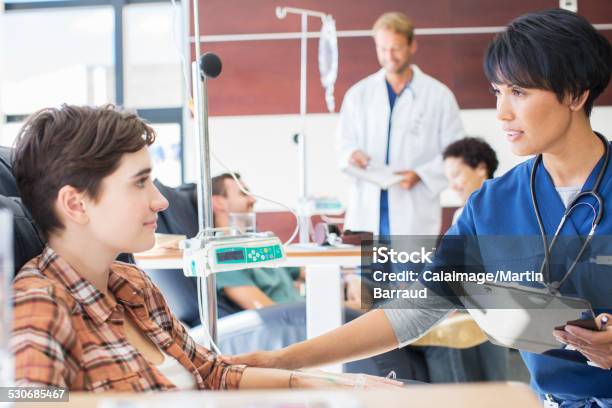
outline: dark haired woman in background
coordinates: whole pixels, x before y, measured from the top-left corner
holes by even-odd
[[[461,207],[454,213],[452,225],[456,222],[463,210],[464,206],[471,194],[480,189],[485,181],[492,178],[498,166],[498,160],[495,152],[487,142],[480,138],[472,137],[467,137],[456,141],[448,145],[443,152],[444,168],[445,175],[449,182],[449,186],[451,190],[455,191],[461,200]]]

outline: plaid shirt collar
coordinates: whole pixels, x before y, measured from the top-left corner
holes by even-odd
[[[64,286],[89,317],[97,324],[101,324],[107,321],[120,303],[130,306],[142,305],[141,312],[147,314],[143,290],[138,288],[143,286],[129,280],[112,267],[116,264],[111,265],[109,273],[108,288],[113,294],[117,301],[99,291],[87,280],[79,275],[65,259],[61,258],[51,247],[46,246],[39,260],[38,268],[44,276],[58,282]]]

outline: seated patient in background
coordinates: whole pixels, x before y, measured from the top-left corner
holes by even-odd
[[[30,117],[18,135],[13,165],[13,170],[23,201],[48,241],[43,253],[27,263],[16,276],[14,283],[14,321],[11,344],[15,359],[16,386],[54,386],[83,391],[140,391],[182,389],[276,388],[328,386],[330,376],[309,377],[293,372],[225,364],[214,353],[195,343],[169,309],[162,293],[137,266],[114,261],[118,254],[146,251],[154,245],[157,214],[169,205],[150,178],[152,167],[147,147],[155,141],[155,131],[132,113],[120,112],[111,106],[99,108],[64,105],[60,108],[43,109]],[[365,376],[368,385],[388,385],[392,382]],[[354,377],[343,377],[342,384],[353,384]]]
[[[225,297],[242,310],[257,309],[281,303],[304,301],[304,297],[300,294],[299,286],[305,279],[303,269],[295,267],[278,267],[276,268],[255,268],[228,272],[216,275],[216,283],[219,296]],[[252,213],[256,199],[244,193],[230,173],[224,173],[212,178],[212,185],[213,215],[215,227],[228,227],[230,223],[230,213]],[[359,302],[348,303],[344,305],[359,309]],[[236,174],[240,182],[244,187],[244,182],[240,179],[240,175]]]
[[[297,283],[303,278],[300,268],[284,267],[286,268],[255,268],[228,272],[216,275],[216,285],[220,296],[224,296],[243,310],[256,309],[272,305],[278,303],[304,301],[297,288]],[[212,178],[212,187],[213,216],[215,227],[228,227],[230,223],[230,213],[252,213],[256,199],[244,193],[240,188],[238,184],[228,172]],[[236,175],[239,180],[240,175]]]
[[[450,188],[458,194],[462,202],[462,207],[456,211],[453,217],[453,224],[460,214],[470,195],[481,187],[485,180],[493,178],[495,172],[498,166],[498,160],[495,152],[490,145],[480,138],[470,137],[466,137],[448,145],[443,153],[444,165],[444,172],[450,184]]]

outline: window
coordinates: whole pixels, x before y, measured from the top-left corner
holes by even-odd
[[[174,123],[168,123],[164,124],[151,124],[155,130],[157,135],[155,143],[150,148],[150,152],[153,163],[153,177],[158,179],[164,184],[168,186],[175,187],[181,184],[182,180],[181,155],[181,125]]]
[[[154,126],[159,136],[151,151],[155,162],[156,176],[166,184],[174,186],[183,182],[182,159],[182,113],[184,86],[178,49],[182,49],[184,41],[182,10],[179,0],[174,8],[169,0],[5,0],[5,13],[0,12],[0,104],[0,145],[12,145],[24,117],[44,107],[60,105],[64,103],[96,105],[118,103],[136,111]]]
[[[182,78],[180,53],[181,23],[180,8],[174,9],[171,4],[138,4],[126,6],[124,12],[125,28],[124,32],[125,46],[125,105],[129,107],[148,108],[158,108],[182,105],[184,82]]]
[[[2,127],[2,131],[0,134],[0,146],[7,146],[12,147],[18,132],[22,126],[22,122],[12,122],[10,123],[5,123]]]
[[[0,61],[2,61],[2,110],[5,115],[20,115],[29,114],[41,108],[49,106],[57,106],[63,103],[80,104],[102,104],[114,101],[113,38],[113,9],[109,7],[88,7],[84,8],[39,9],[32,11],[18,11],[8,12],[2,15],[0,53]]]

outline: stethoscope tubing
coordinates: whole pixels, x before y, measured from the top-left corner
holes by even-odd
[[[544,275],[544,284],[552,294],[556,294],[561,286],[567,279],[575,269],[586,248],[589,244],[594,234],[596,228],[603,217],[604,209],[604,202],[598,191],[606,171],[610,157],[610,143],[601,135],[596,133],[604,145],[604,161],[593,186],[590,190],[579,193],[568,205],[554,234],[549,246],[536,196],[536,174],[537,168],[542,160],[542,153],[537,156],[532,167],[530,177],[530,190],[532,202],[544,248],[544,260],[539,271]],[[595,213],[590,232],[571,265],[561,280],[557,282],[551,282],[550,273],[550,256],[562,228],[572,212],[577,207],[579,200],[588,196],[594,197],[597,202],[598,209],[594,209]]]

